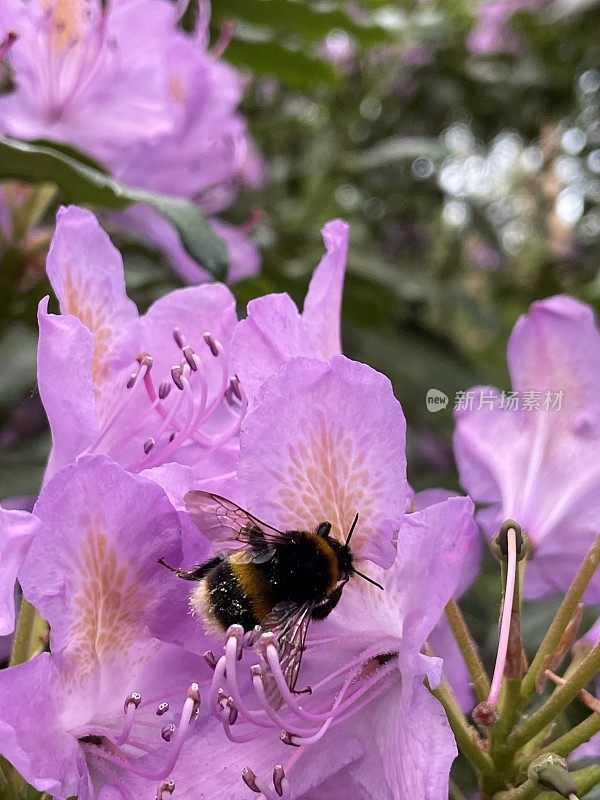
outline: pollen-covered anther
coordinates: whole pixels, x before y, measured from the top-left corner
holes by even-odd
[[[222,351],[222,347],[218,341],[214,338],[210,332],[205,332],[203,335],[204,342],[206,343],[214,357],[218,357]]]
[[[141,694],[137,692],[133,692],[125,698],[123,707],[125,718],[121,732],[114,740],[114,745],[121,746],[129,739],[133,725],[135,714],[135,712],[141,703]],[[131,708],[131,714],[129,712]]]
[[[249,647],[253,647],[255,643],[262,633],[262,629],[260,625],[256,625],[254,628],[245,635],[245,646]]]
[[[229,715],[228,722],[230,726],[233,726],[237,720],[239,715],[238,709],[233,700],[233,698],[229,697],[227,703],[229,710]]]
[[[184,336],[179,328],[175,328],[173,331],[173,338],[177,346],[182,349],[186,346],[186,342]]]
[[[124,700],[124,712],[127,713],[130,706],[132,706],[136,709],[138,708],[142,700],[140,692],[133,692]]]
[[[166,795],[172,795],[175,789],[175,780],[169,779],[164,781],[159,784],[156,795],[156,800],[164,800]]]
[[[227,695],[223,689],[219,689],[217,703],[220,710],[223,714],[222,722],[225,718],[230,726],[237,720],[238,710],[232,697]],[[232,715],[232,709],[235,709],[235,714]],[[234,717],[233,722],[231,721],[233,715]]]
[[[194,719],[198,716],[200,708],[201,702],[201,696],[199,687],[197,683],[193,683],[188,690],[187,697],[192,700],[194,704],[191,715],[192,719]]]
[[[234,396],[241,402],[243,399],[243,395],[241,389],[239,376],[238,378],[237,374],[230,377],[230,388]]]
[[[262,679],[263,675],[263,670],[261,665],[257,664],[253,665],[252,665],[250,669],[252,678],[253,677],[260,678]]]
[[[266,652],[269,647],[277,647],[277,638],[274,633],[270,632],[263,632],[258,638],[254,645],[255,650],[256,650],[262,655],[266,658]]]
[[[167,381],[163,381],[159,386],[158,392],[158,396],[160,400],[164,400],[167,398],[171,391],[173,384]]]
[[[217,667],[217,658],[211,650],[209,650],[203,653],[203,657],[210,668],[213,670]]]
[[[171,723],[164,726],[161,731],[161,736],[164,741],[169,742],[177,730],[175,724]]]
[[[189,346],[185,346],[182,350],[183,355],[187,363],[192,371],[196,372],[198,369],[198,364],[199,360],[196,355],[194,350]]]
[[[300,747],[300,744],[296,742],[293,734],[286,730],[282,730],[280,735],[280,739],[284,744],[295,747]]]
[[[238,624],[232,624],[227,630],[227,639],[229,640],[233,638],[236,642],[237,648],[236,652],[238,660],[241,660],[245,634],[244,630],[242,626]]]
[[[257,781],[257,776],[249,767],[245,767],[242,771],[242,779],[248,788],[252,791],[258,794],[263,793]]]
[[[277,764],[274,768],[272,777],[273,785],[278,796],[282,797],[287,787],[288,782],[286,779],[284,768],[282,764]]]
[[[146,352],[142,352],[136,356],[136,361],[139,363],[140,367],[145,366],[147,371],[150,371],[154,363],[154,359],[152,355]]]
[[[182,380],[182,369],[181,365],[173,365],[171,368],[171,375],[173,382],[180,391],[184,391],[184,384]]]
[[[170,707],[170,705],[168,701],[164,701],[160,703],[159,704],[156,711],[156,715],[158,716],[162,716],[169,711]]]
[[[143,448],[145,454],[148,455],[152,450],[155,447],[156,443],[155,439],[153,437],[149,437],[144,443]]]

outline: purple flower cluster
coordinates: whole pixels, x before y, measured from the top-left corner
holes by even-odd
[[[235,228],[213,216],[230,206],[240,185],[261,181],[261,166],[247,132],[245,121],[238,111],[243,85],[240,75],[208,49],[206,3],[200,3],[201,14],[194,32],[188,35],[178,28],[177,5],[166,0],[48,0],[38,3],[25,0],[5,0],[0,11],[0,38],[11,36],[6,56],[13,70],[16,90],[0,97],[0,130],[11,136],[28,139],[50,139],[79,147],[104,163],[116,177],[129,185],[194,200],[211,219],[215,233],[224,239],[230,254],[230,280],[238,280],[258,270],[258,254],[243,228]],[[119,223],[165,250],[175,270],[188,282],[197,283],[205,275],[184,251],[173,228],[153,211],[138,204],[117,216]]]
[[[449,600],[466,589],[478,573],[480,553],[471,499],[438,489],[415,494],[406,480],[405,419],[386,376],[341,355],[340,312],[349,236],[348,225],[338,220],[323,227],[325,254],[315,270],[302,310],[284,293],[251,301],[246,318],[238,320],[232,295],[224,285],[188,287],[159,299],[142,316],[126,295],[121,257],[91,212],[70,206],[60,210],[46,268],[60,311],[52,314],[48,297],[39,307],[38,382],[52,432],[52,450],[43,487],[32,512],[0,510],[0,636],[14,629],[14,582],[50,626],[49,650],[0,673],[0,752],[32,786],[60,800],[137,800],[144,797],[211,798],[323,798],[445,798],[456,746],[442,706],[430,693],[445,672],[465,708],[473,704],[466,673],[442,614]],[[588,306],[560,295],[534,304],[515,326],[507,351],[514,391],[562,392],[562,408],[507,408],[500,391],[485,387],[492,406],[457,410],[455,449],[462,483],[481,508],[478,521],[490,536],[507,517],[518,520],[532,543],[524,588],[534,598],[566,590],[600,525],[597,448],[600,419],[600,332]],[[209,621],[190,613],[189,588],[158,561],[184,568],[203,563],[219,551],[210,530],[190,514],[184,497],[192,489],[216,491],[280,530],[313,530],[326,519],[341,543],[359,514],[351,549],[356,562],[383,590],[353,576],[333,613],[309,626],[300,672],[309,694],[290,692],[275,635],[232,625],[223,638]],[[598,582],[591,581],[588,598],[598,601]]]
[[[258,791],[264,798],[332,796],[442,799],[446,794],[456,744],[440,704],[425,687],[440,682],[442,660],[424,654],[424,645],[466,572],[477,568],[477,540],[471,500],[441,492],[414,497],[406,480],[405,420],[387,377],[340,354],[340,307],[348,245],[348,225],[331,221],[323,230],[326,252],[313,277],[301,312],[286,294],[265,296],[250,304],[247,318],[237,322],[232,294],[222,285],[193,286],[162,297],[142,317],[125,294],[121,257],[91,213],[72,206],[61,210],[46,268],[61,310],[50,314],[48,297],[40,303],[39,388],[51,424],[53,445],[45,482],[33,512],[2,511],[0,632],[12,630],[14,579],[50,626],[50,650],[0,673],[0,751],[32,786],[57,798],[117,800],[156,796],[246,798]],[[189,615],[189,587],[157,562],[186,566],[207,560],[215,545],[195,525],[182,499],[191,488],[215,489],[281,530],[310,529],[329,519],[335,537],[342,541],[358,513],[352,553],[384,590],[352,578],[336,610],[309,628],[300,678],[313,689],[308,696],[289,692],[272,635],[249,637],[233,625],[224,641],[201,618]],[[267,665],[279,687],[282,703],[272,704],[260,664]]]

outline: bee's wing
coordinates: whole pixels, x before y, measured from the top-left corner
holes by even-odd
[[[231,501],[221,496],[199,490],[191,490],[184,497],[185,506],[199,529],[207,537],[215,542],[246,545],[259,551],[264,552],[277,542],[285,541],[285,534],[261,521]]]
[[[301,605],[293,602],[283,602],[274,607],[272,611],[261,621],[261,628],[265,631],[270,631],[277,636],[279,645],[278,652],[281,669],[289,689],[293,692],[296,686],[303,653],[305,649],[305,640],[315,603],[305,603]],[[283,701],[282,697],[272,674],[268,668],[265,677],[265,689],[268,700],[275,708],[279,708]]]

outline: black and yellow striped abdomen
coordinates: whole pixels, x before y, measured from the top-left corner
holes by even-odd
[[[332,593],[340,579],[340,566],[336,551],[328,539],[315,533],[304,531],[291,531],[285,534],[285,541],[275,544],[272,549],[272,555],[266,560],[255,563],[249,560],[247,552],[224,557],[201,580],[191,599],[192,608],[211,626],[223,632],[232,624],[240,624],[247,632],[259,624],[276,605],[282,602],[291,601],[301,605],[308,602],[317,604],[323,602]]]

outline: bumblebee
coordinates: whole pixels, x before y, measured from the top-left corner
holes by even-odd
[[[281,668],[291,691],[295,690],[309,623],[313,620],[324,620],[339,603],[345,586],[353,575],[357,575],[382,589],[380,585],[356,569],[349,543],[358,521],[357,514],[344,544],[331,536],[332,524],[322,521],[314,531],[302,530],[280,531],[261,521],[226,498],[202,491],[191,491],[185,495],[185,505],[201,532],[210,539],[234,550],[221,554],[190,570],[176,569],[159,561],[183,579],[198,582],[190,597],[191,608],[217,633],[224,634],[230,625],[239,624],[247,633],[258,626],[264,631],[272,631],[278,639]]]

